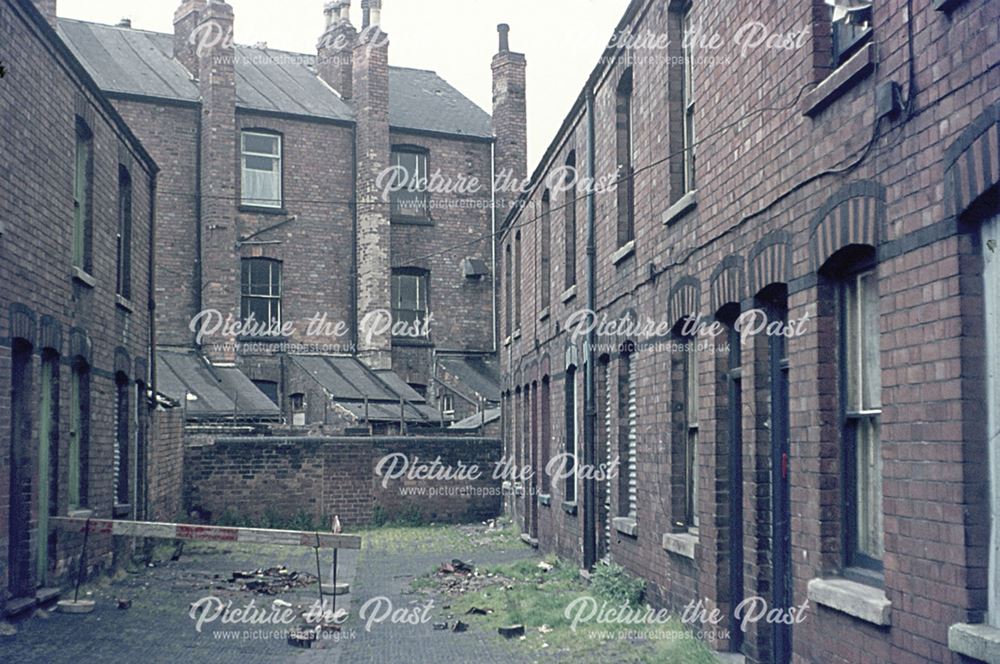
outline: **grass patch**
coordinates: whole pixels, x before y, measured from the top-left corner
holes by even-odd
[[[523,623],[526,637],[510,641],[510,648],[544,656],[545,661],[570,662],[620,662],[624,664],[651,664],[655,663],[712,664],[716,661],[709,649],[690,634],[676,617],[664,624],[599,624],[594,621],[579,624],[572,630],[572,620],[566,616],[567,605],[580,598],[596,601],[596,606],[618,607],[632,600],[641,611],[642,582],[631,578],[620,568],[599,572],[593,584],[587,584],[574,565],[550,556],[544,561],[552,566],[547,572],[540,568],[538,558],[479,569],[479,574],[487,577],[484,587],[458,596],[438,599],[438,606],[451,605],[441,613],[468,623],[471,629],[488,633],[498,640],[497,627]],[[423,577],[414,581],[414,590],[426,590],[433,586],[434,577]],[[489,615],[466,615],[473,607],[490,610]]]

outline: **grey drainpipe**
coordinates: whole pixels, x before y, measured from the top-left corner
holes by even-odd
[[[491,154],[491,242],[492,296],[492,352],[497,353],[499,349],[498,328],[499,291],[497,273],[497,234],[496,187],[495,140],[490,144]]]
[[[596,401],[595,360],[596,333],[592,325],[587,337],[587,347],[585,351],[585,410],[584,433],[584,463],[592,467],[596,466]],[[592,476],[584,480],[584,502],[583,507],[584,529],[584,567],[590,570],[596,562],[596,482]],[[587,212],[588,222],[587,241],[588,279],[587,306],[592,311],[596,310],[596,213],[594,187],[590,187],[587,197]],[[586,94],[587,136],[587,167],[589,182],[595,182],[595,147],[594,92],[589,87]]]
[[[353,133],[352,150],[352,174],[353,182],[351,202],[352,226],[352,244],[351,315],[353,320],[352,331],[352,355],[357,356],[359,336],[358,301],[358,253],[357,240],[358,218],[358,203],[357,194],[358,180],[357,157],[357,125],[355,125]]]
[[[196,243],[195,278],[196,282],[195,297],[196,314],[202,310],[203,304],[203,287],[202,228],[202,150],[203,128],[202,114],[199,110],[196,126],[196,174],[195,191]],[[197,351],[201,354],[203,353],[200,344]]]

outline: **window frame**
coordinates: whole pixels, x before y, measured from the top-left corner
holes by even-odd
[[[541,201],[540,228],[540,255],[539,259],[540,275],[540,306],[543,311],[551,307],[552,295],[552,281],[551,277],[552,271],[551,248],[551,193],[549,189],[545,189],[542,194]]]
[[[69,428],[67,502],[69,511],[86,509],[89,503],[89,485],[90,412],[91,368],[87,362],[81,358],[76,358],[72,365],[70,387],[70,413]]]
[[[413,192],[395,190],[395,179],[390,194],[390,215],[392,221],[405,223],[424,222],[431,220],[431,197],[427,187],[430,169],[430,150],[422,146],[398,144],[391,147],[390,158],[392,167],[401,166],[398,159],[399,155],[412,155],[415,159],[418,172],[414,175],[407,172],[410,176],[408,186],[415,180],[419,183],[422,176],[424,186]],[[400,207],[399,202],[399,193],[411,195],[420,203],[413,208],[414,213],[408,213],[409,207]],[[423,173],[419,173],[422,160]]]
[[[72,265],[88,274],[93,270],[92,244],[93,240],[93,201],[94,179],[94,133],[84,119],[76,116],[76,125],[73,195],[74,207],[74,219],[72,241]]]
[[[127,376],[120,372],[115,375],[115,410],[114,414],[115,434],[113,450],[114,506],[113,511],[115,517],[125,516],[130,506],[130,425],[130,383]]]
[[[697,339],[693,337],[681,337],[686,345],[683,358],[684,386],[684,419],[685,493],[684,524],[690,531],[699,528],[698,501],[699,482],[697,475],[698,468],[699,422],[698,368]]]
[[[566,452],[569,464],[564,482],[564,502],[574,505],[577,501],[578,458],[579,452],[579,402],[576,381],[578,371],[576,365],[571,365],[566,369],[565,378],[565,401],[564,405],[566,422]]]
[[[624,247],[635,239],[635,193],[634,178],[635,174],[634,97],[634,70],[630,66],[620,77],[616,92],[615,120],[616,150],[617,247]]]
[[[868,17],[866,25],[860,26],[851,25],[847,22],[848,14],[838,20],[833,19],[837,12],[837,8],[830,5],[830,45],[831,63],[834,69],[842,65],[870,41],[874,33],[872,22],[872,14],[874,7],[874,2],[870,2],[867,7]]]
[[[576,285],[577,281],[577,204],[578,198],[576,166],[576,150],[571,150],[566,161],[566,179],[564,183],[565,197],[564,203],[565,207],[564,225],[565,239],[565,291]]]
[[[869,277],[874,288],[876,327],[879,319],[878,304],[878,273],[875,265],[864,265],[844,273],[839,286],[839,306],[838,317],[840,356],[839,371],[841,381],[840,398],[842,421],[842,473],[844,481],[842,504],[844,512],[843,527],[843,558],[845,568],[880,573],[884,570],[882,559],[862,550],[861,537],[859,530],[862,501],[859,497],[860,481],[858,463],[859,432],[864,425],[873,436],[869,443],[876,455],[873,475],[876,485],[872,494],[877,504],[869,509],[879,509],[883,514],[875,516],[875,536],[884,556],[883,464],[879,425],[881,417],[881,369],[878,344],[874,355],[876,362],[874,369],[865,366],[864,340],[867,336],[864,315],[850,316],[852,305],[856,305],[858,314],[864,314],[863,280]],[[878,376],[878,406],[865,403],[865,376],[870,372],[869,378]],[[874,337],[877,345],[880,335],[876,328]],[[852,286],[856,292],[855,301],[851,301]],[[854,344],[862,344],[856,350]],[[855,401],[855,391],[859,400]]]
[[[116,293],[126,300],[131,300],[132,253],[134,194],[132,178],[129,169],[123,164],[119,164],[119,182],[118,229],[116,239],[117,250]]]
[[[683,152],[683,171],[682,194],[686,194],[696,189],[696,171],[695,100],[694,56],[688,39],[683,38],[690,30],[692,11],[692,2],[687,2],[680,11],[680,19],[682,38],[681,47],[683,62],[682,66],[683,70],[680,82],[683,126],[682,144]]]
[[[240,207],[244,208],[274,211],[284,209],[284,147],[283,134],[273,130],[258,128],[247,128],[240,130]],[[264,172],[247,166],[247,156],[255,158],[270,159],[277,161],[275,170],[277,183],[277,198],[271,203],[266,199],[248,198],[247,186],[245,175],[248,170]],[[253,151],[248,151],[246,147],[246,138],[251,136],[277,139],[276,153],[264,153]]]
[[[429,334],[429,327],[426,323],[431,312],[430,291],[430,271],[420,268],[394,268],[391,274],[390,294],[393,326],[394,330],[397,322],[405,322],[410,325],[418,321],[423,331]],[[404,309],[398,306],[397,297],[402,292],[397,284],[401,278],[412,278],[416,280],[417,306],[421,303],[422,296],[424,309]],[[400,316],[399,312],[416,313],[416,321],[410,320],[409,316]],[[413,338],[413,334],[404,336],[408,338]]]
[[[276,259],[264,257],[242,257],[241,262],[240,301],[240,321],[246,321],[250,312],[249,303],[256,300],[268,302],[268,313],[272,313],[271,308],[272,304],[276,307],[277,317],[269,317],[267,321],[257,320],[258,325],[266,323],[271,330],[280,330],[283,322],[282,299],[284,274],[283,273],[283,262]],[[247,291],[253,287],[252,279],[248,284],[247,276],[252,275],[253,263],[267,263],[269,267],[268,294],[255,294]],[[277,267],[277,294],[274,293],[274,271]]]

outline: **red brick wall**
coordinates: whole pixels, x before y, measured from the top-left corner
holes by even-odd
[[[290,519],[302,513],[325,524],[331,515],[339,515],[345,526],[370,523],[378,508],[390,520],[419,514],[425,521],[448,522],[476,521],[496,516],[500,510],[499,482],[491,479],[495,462],[499,460],[500,446],[499,440],[470,438],[441,440],[421,438],[261,438],[221,439],[190,445],[185,449],[185,506],[215,521],[224,518],[260,518],[268,514]],[[483,470],[483,479],[467,482],[446,480],[388,479],[385,488],[376,472],[380,459],[389,454],[404,455],[413,463],[432,462],[440,456],[442,466],[477,465]]]
[[[89,506],[96,517],[112,517],[114,484],[112,473],[116,368],[125,371],[130,381],[130,404],[135,404],[134,380],[148,381],[145,368],[149,342],[148,267],[152,255],[149,239],[152,169],[114,117],[53,47],[53,33],[40,29],[29,3],[9,0],[0,3],[0,33],[7,47],[3,62],[7,73],[0,81],[0,112],[5,128],[0,148],[6,168],[0,211],[4,226],[0,244],[0,394],[0,438],[11,442],[11,342],[16,336],[32,344],[28,401],[30,438],[18,443],[25,473],[30,479],[25,498],[30,506],[28,537],[33,552],[41,536],[38,527],[38,453],[41,353],[46,349],[59,353],[58,427],[51,441],[53,464],[57,461],[55,511],[67,514],[71,353],[88,354],[91,367],[89,473]],[[93,133],[93,222],[91,286],[73,277],[71,239],[74,210],[73,187],[77,114],[84,118]],[[116,293],[119,163],[129,167],[133,185],[131,307],[117,306]],[[9,587],[10,491],[0,491],[0,598],[6,599]],[[57,536],[47,582],[53,584],[79,551],[78,537]],[[97,567],[111,561],[110,538],[92,537],[89,561]],[[0,486],[10,487],[11,455],[9,445],[0,457]],[[42,577],[33,556],[25,582],[32,588]],[[83,340],[85,332],[89,344],[72,344],[71,336]]]
[[[147,520],[166,522],[184,521],[183,504],[184,421],[183,410],[179,408],[153,411],[151,427],[151,438],[154,442],[149,452],[147,497],[148,501]]]

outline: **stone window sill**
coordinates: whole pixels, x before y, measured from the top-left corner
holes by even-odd
[[[131,301],[121,295],[116,295],[116,305],[120,308],[129,313],[134,313],[134,307]]]
[[[638,532],[637,519],[630,517],[616,517],[612,519],[613,527],[620,533],[632,537],[637,537]]]
[[[547,305],[541,312],[538,317],[539,321],[543,321],[547,320],[550,316],[550,309]]]
[[[938,11],[949,12],[956,7],[961,4],[965,0],[934,0],[934,8]]]
[[[954,624],[949,627],[948,638],[948,647],[952,651],[970,658],[983,661],[989,664],[1000,664],[1000,628],[993,627],[985,624]]]
[[[92,289],[96,286],[96,278],[83,269],[75,266],[72,269],[72,279]]]
[[[433,219],[426,217],[417,217],[391,216],[391,223],[394,225],[425,226],[434,226],[435,224]]]
[[[241,204],[238,209],[240,213],[255,214],[260,214],[282,216],[288,216],[288,211],[283,207],[272,207],[255,205]]]
[[[635,250],[635,240],[631,240],[612,254],[612,262],[616,265],[618,265],[634,254]]]
[[[113,507],[113,514],[114,518],[126,517],[130,515],[131,509],[130,504],[122,504],[116,503]]]
[[[578,507],[576,501],[564,501],[562,504],[563,511],[570,515],[576,515]]]
[[[511,336],[509,335],[507,336],[506,336],[503,342],[503,344],[505,347],[510,345],[512,340]]]
[[[68,510],[67,515],[69,518],[80,519],[85,519],[94,517],[94,511],[87,508],[80,507]]]
[[[847,614],[864,621],[881,626],[891,626],[891,604],[882,589],[841,578],[815,578],[809,581],[807,588],[808,599],[818,604]]]
[[[662,537],[662,548],[667,551],[676,555],[690,559],[695,559],[696,547],[698,543],[698,535],[691,532],[684,532],[680,533],[665,533]]]
[[[521,338],[521,331],[519,327],[512,335],[512,340],[517,340]]]
[[[697,190],[691,190],[685,194],[679,199],[664,213],[662,222],[666,225],[672,224],[679,220],[689,212],[697,207],[698,198],[697,195]]]
[[[539,494],[538,497],[539,504],[543,506],[547,506],[547,507],[551,506],[551,494]]]
[[[824,79],[820,84],[805,95],[803,99],[804,115],[812,117],[818,114],[853,85],[873,71],[875,63],[875,46],[873,42],[869,42],[843,64]]]
[[[571,286],[563,292],[560,299],[562,303],[566,303],[571,300],[575,298],[577,293],[577,288],[575,284]]]

